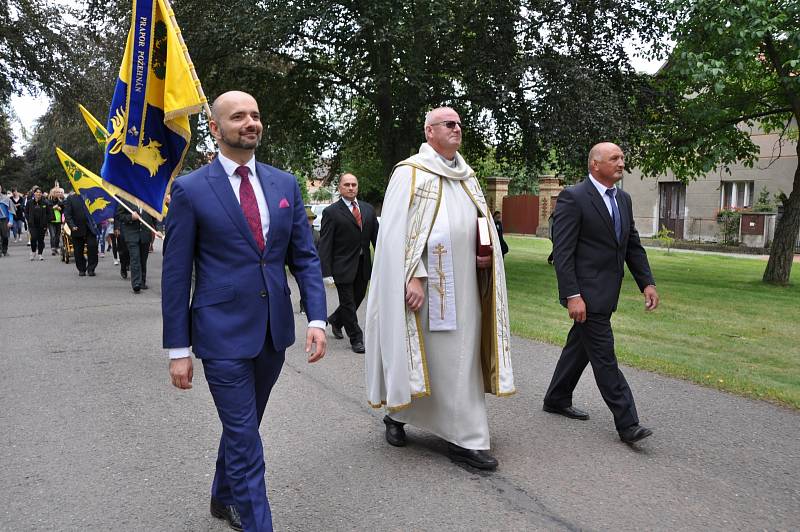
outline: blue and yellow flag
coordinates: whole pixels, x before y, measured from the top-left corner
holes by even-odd
[[[105,149],[109,135],[109,134],[105,127],[83,106],[79,104],[79,108],[83,117],[97,142],[101,148]]]
[[[116,194],[120,192],[115,186],[104,183],[102,179],[76,162],[60,149],[56,147],[56,152],[63,167],[76,193],[81,196],[96,224],[115,216],[116,202],[110,194]]]
[[[206,102],[185,48],[172,12],[163,0],[133,0],[131,26],[109,114],[107,128],[110,133],[101,175],[103,179],[121,189],[120,196],[141,204],[143,208],[160,220],[165,212],[164,200],[172,181],[179,172],[191,138],[189,115],[199,112]]]

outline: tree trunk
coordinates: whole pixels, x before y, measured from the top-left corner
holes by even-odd
[[[798,163],[794,178],[792,191],[787,199],[783,203],[784,211],[776,227],[774,239],[770,249],[770,257],[763,278],[764,282],[780,285],[788,285],[794,256],[794,250],[800,228],[800,141],[797,145]]]

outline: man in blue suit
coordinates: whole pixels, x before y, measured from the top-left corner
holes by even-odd
[[[169,350],[171,382],[180,389],[191,388],[193,365],[189,349],[202,361],[205,375],[223,427],[211,492],[211,513],[239,531],[272,531],[271,514],[266,494],[264,457],[259,427],[270,392],[283,366],[285,349],[295,342],[293,314],[285,268],[287,254],[291,260],[309,320],[305,349],[310,363],[320,360],[326,352],[326,299],[319,265],[298,184],[292,175],[254,160],[263,129],[256,100],[246,93],[235,91],[220,95],[213,104],[210,129],[219,146],[219,154],[212,163],[173,182],[166,226],[162,280],[163,346]],[[190,303],[193,269],[195,280]]]

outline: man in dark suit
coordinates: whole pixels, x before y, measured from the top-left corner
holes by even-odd
[[[572,406],[573,391],[587,363],[591,364],[599,390],[612,413],[620,438],[627,443],[636,442],[652,434],[652,430],[640,425],[632,393],[617,363],[610,317],[616,309],[626,263],[644,296],[645,309],[649,311],[657,307],[659,300],[645,251],[641,244],[634,222],[630,195],[614,186],[622,177],[624,169],[624,153],[613,143],[601,143],[592,148],[589,155],[589,175],[586,180],[561,192],[558,198],[552,224],[555,266],[561,303],[567,307],[570,318],[574,321],[544,400],[544,410],[576,419],[589,419],[588,414]]]
[[[75,264],[80,276],[95,276],[95,270],[98,263],[98,248],[97,237],[98,229],[82,197],[78,193],[73,193],[66,198],[64,203],[64,218],[71,232],[70,236],[73,246]],[[84,246],[87,250],[88,262],[84,256]]]
[[[339,298],[339,306],[328,318],[335,338],[342,338],[342,326],[346,331],[351,343],[352,350],[357,353],[365,353],[363,334],[358,322],[356,313],[365,296],[371,273],[372,266],[370,244],[374,247],[377,240],[378,224],[373,207],[367,203],[356,199],[358,192],[358,179],[352,174],[346,173],[340,177],[338,188],[341,199],[328,207],[323,212],[321,224],[319,248],[323,276],[333,276]]]
[[[153,232],[141,222],[143,221],[154,229],[156,221],[154,217],[142,208],[126,200],[121,200],[130,210],[126,209],[123,205],[118,204],[115,213],[115,227],[119,226],[120,232],[123,236],[128,252],[131,277],[131,284],[134,294],[139,294],[141,290],[149,288],[146,281],[147,273],[147,263],[150,245],[153,238]]]
[[[210,130],[219,145],[219,154],[211,163],[172,182],[170,210],[166,220],[162,281],[163,345],[169,350],[171,379],[176,388],[190,389],[193,372],[190,348],[200,360],[223,427],[211,491],[211,514],[238,530],[272,531],[272,519],[265,486],[265,467],[259,427],[272,388],[282,368],[286,348],[295,342],[295,325],[285,267],[287,254],[291,257],[292,268],[304,300],[309,321],[305,346],[309,363],[323,358],[326,348],[325,327],[326,303],[320,268],[296,177],[254,159],[263,130],[257,103],[251,95],[236,91],[220,95],[213,104]]]

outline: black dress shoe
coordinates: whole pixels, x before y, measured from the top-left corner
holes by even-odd
[[[551,406],[544,404],[542,409],[546,412],[558,414],[572,419],[587,420],[589,419],[589,415],[587,413],[580,410],[572,406],[562,408],[558,407]]]
[[[356,342],[351,345],[352,351],[356,353],[362,354],[365,353],[365,347],[363,343],[361,342]]]
[[[212,497],[210,504],[210,512],[213,517],[226,520],[229,527],[235,530],[242,531],[243,529],[239,513],[237,509],[234,505],[226,505]]]
[[[449,456],[452,461],[465,463],[478,469],[489,470],[493,470],[497,468],[498,462],[487,450],[478,450],[466,449],[448,442],[448,451]]]
[[[79,271],[79,276],[82,277],[86,276],[86,272],[82,271]]]
[[[132,288],[134,294],[139,294],[141,291],[141,287],[137,286],[136,286]]]
[[[123,279],[127,279],[127,271],[125,270],[121,270],[120,273],[121,278]]]
[[[334,324],[333,322],[328,322],[330,323],[333,336],[338,339],[343,339],[342,326]]]
[[[87,275],[92,277],[96,276],[95,272],[93,271],[89,271],[88,270]]]
[[[404,424],[391,419],[388,415],[383,418],[383,421],[386,426],[385,436],[388,443],[393,446],[398,447],[406,446],[406,435],[404,429]]]
[[[652,430],[637,424],[620,431],[619,434],[621,440],[626,443],[635,443],[651,435],[652,435]]]

